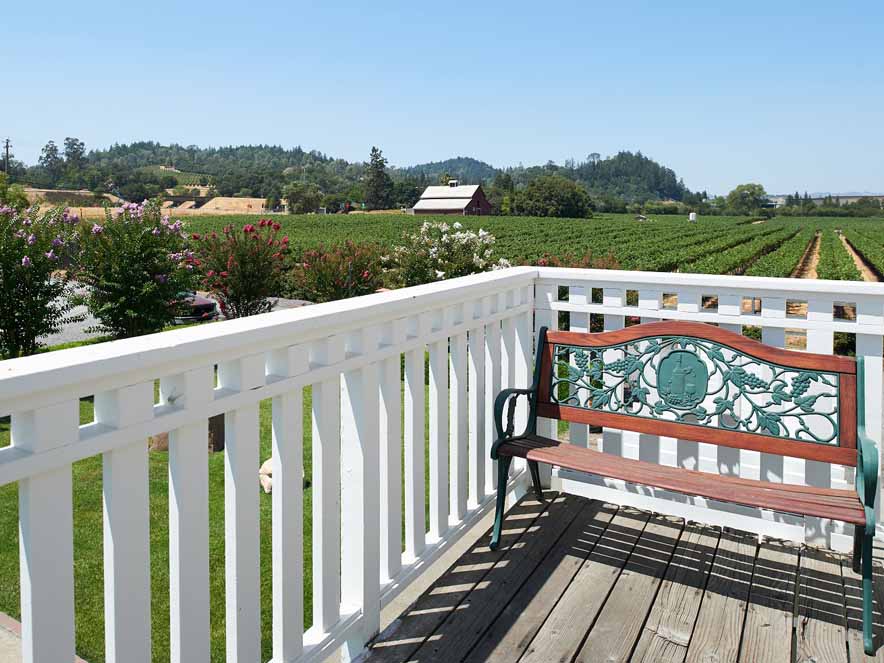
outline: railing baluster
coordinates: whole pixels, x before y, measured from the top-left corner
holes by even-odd
[[[785,348],[785,329],[781,326],[764,326],[764,319],[771,319],[781,320],[785,318],[785,298],[763,296],[762,301],[762,342],[773,347]],[[761,453],[760,458],[760,479],[766,481],[783,482],[785,478],[785,460],[783,456]],[[792,478],[799,479],[803,484],[803,475]]]
[[[298,388],[272,398],[272,578],[273,660],[278,661],[292,661],[303,653],[303,571],[303,390]],[[292,377],[303,374],[308,369],[308,354],[305,346],[294,346],[271,354],[268,373],[282,377]]]
[[[259,465],[259,403],[253,402],[225,414],[225,587],[227,660],[232,661],[251,661],[260,659],[260,599],[259,494],[256,484],[256,475]],[[242,392],[259,388],[265,384],[265,359],[261,353],[218,365],[219,388]]]
[[[476,508],[482,502],[486,492],[485,473],[487,449],[485,445],[485,420],[491,415],[487,411],[485,396],[485,346],[484,325],[478,324],[470,329],[468,335],[468,356],[469,440],[469,509]],[[482,319],[482,304],[481,300],[472,304],[474,322]]]
[[[568,428],[568,438],[571,444],[582,447],[587,447],[589,428],[586,424],[570,422]],[[589,332],[590,318],[589,313],[572,311],[568,313],[569,331],[576,332]],[[585,305],[590,303],[591,295],[587,296],[586,288],[579,286],[571,286],[568,290],[568,300],[571,305]],[[574,356],[571,355],[571,364],[576,366]],[[570,393],[575,393],[573,387]],[[580,395],[585,398],[585,394]]]
[[[450,402],[449,406],[450,426],[449,459],[451,468],[449,513],[452,521],[459,522],[466,516],[468,495],[468,402],[467,387],[468,383],[467,368],[468,363],[467,352],[467,333],[461,333],[450,338]],[[453,322],[459,322],[464,310],[461,306],[457,319]]]
[[[312,386],[312,453],[313,489],[312,493],[313,561],[313,625],[323,632],[328,632],[340,618],[341,581],[340,538],[341,529],[340,474],[341,449],[340,406],[341,387],[339,374]],[[311,364],[333,366],[344,359],[344,340],[337,335],[311,346]]]
[[[619,456],[637,458],[639,453],[638,448],[638,435],[632,432],[627,432],[611,428],[604,428],[602,432],[602,450]],[[603,318],[604,326],[604,331],[612,331],[623,329],[625,325],[625,317],[622,312],[625,296],[624,290],[620,288],[604,287],[603,292],[603,306],[607,309],[611,309],[611,313],[605,313]],[[604,361],[610,361],[620,358],[618,353],[609,351],[605,353]],[[606,376],[605,380],[610,380],[610,376]]]
[[[151,658],[150,534],[149,529],[148,450],[146,439],[140,439],[129,445],[107,452],[103,456],[105,644],[105,658],[109,663],[140,662],[149,663]],[[95,421],[116,428],[123,428],[150,420],[153,416],[153,382],[146,382],[95,395]]]
[[[379,411],[380,459],[380,570],[382,583],[388,582],[397,576],[401,569],[402,558],[402,409],[401,354],[397,353],[382,362],[380,368],[380,407]],[[389,324],[385,332],[384,345],[395,348],[400,347],[406,336],[406,319],[398,319]]]
[[[405,539],[406,557],[412,562],[424,551],[426,537],[425,512],[426,505],[424,488],[425,472],[425,381],[424,348],[422,345],[405,353],[405,479]],[[423,337],[427,324],[423,315],[412,321],[416,328],[413,335],[419,338]]]
[[[485,430],[484,434],[485,454],[485,493],[492,493],[496,490],[497,483],[496,462],[490,459],[490,449],[496,437],[493,409],[494,401],[501,389],[501,323],[496,321],[485,325],[485,379],[484,383],[485,409]],[[497,297],[489,297],[485,309],[486,313],[490,315],[497,311]]]
[[[449,444],[448,395],[448,338],[429,345],[429,367],[430,371],[429,392],[429,420],[430,524],[429,535],[431,540],[440,540],[448,528],[449,485],[448,448]]]
[[[379,471],[379,385],[377,364],[368,364],[343,373],[341,410],[342,514],[342,604],[348,612],[362,611],[360,627],[354,631],[345,643],[343,660],[350,660],[359,655],[367,642],[380,630],[380,550],[378,524],[379,493],[378,489]],[[377,328],[370,327],[353,333],[348,337],[347,356],[351,357],[373,353],[377,348],[380,340]]]
[[[69,464],[54,470],[20,480],[18,486],[19,510],[19,540],[22,631],[22,660],[28,663],[54,663],[73,660],[75,649],[74,620],[72,483],[71,468]],[[21,449],[37,453],[73,442],[78,438],[79,402],[73,399],[50,406],[12,415],[11,428],[12,444]]]
[[[539,341],[539,332],[542,327],[547,327],[549,331],[558,331],[558,312],[554,311],[549,308],[558,298],[558,285],[537,285],[534,292],[535,306],[534,317],[535,339],[535,347]],[[537,421],[537,431],[539,435],[553,439],[558,439],[558,420],[540,417]],[[539,467],[542,485],[548,486],[551,478],[551,466],[542,463]]]
[[[210,656],[209,640],[208,495],[208,427],[206,419],[177,428],[169,433],[169,525],[171,656],[172,663],[186,663],[208,661]],[[212,365],[160,380],[161,403],[177,408],[203,409],[212,398],[214,378]]]
[[[514,383],[516,387],[524,388],[530,385],[532,380],[533,350],[532,316],[530,312],[520,313],[514,320],[515,336],[515,349],[514,366],[515,374]],[[516,432],[521,433],[527,425],[529,410],[527,400],[519,397],[516,413]],[[520,289],[516,293],[517,299],[515,304],[520,305],[534,295]]]

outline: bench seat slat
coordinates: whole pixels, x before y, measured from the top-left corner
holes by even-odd
[[[767,482],[695,471],[616,456],[564,443],[537,435],[528,435],[509,440],[500,446],[498,453],[503,456],[516,456],[569,469],[692,495],[787,513],[833,519],[854,524],[865,525],[865,513],[855,491]]]

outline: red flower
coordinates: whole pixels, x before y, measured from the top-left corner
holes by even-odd
[[[277,223],[279,222],[274,222],[272,226],[273,230],[275,231],[279,231],[281,228],[281,224]]]
[[[253,233],[256,229],[254,225],[252,224],[246,224],[243,228],[243,232],[247,234]]]
[[[362,275],[363,280],[364,279],[368,279],[370,276],[370,274],[368,270],[365,270]]]
[[[201,238],[200,234],[198,233],[193,233],[192,235],[192,239],[195,240],[200,240]]]
[[[214,270],[208,270],[207,275],[209,277],[213,277],[215,274]]]
[[[229,274],[227,271],[221,271],[219,275],[223,278],[227,278]]]
[[[284,236],[281,241],[282,241],[283,244],[288,244],[289,242],[289,238],[286,236]]]

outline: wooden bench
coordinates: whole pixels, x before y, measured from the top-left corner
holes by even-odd
[[[636,325],[622,330],[602,333],[551,332],[540,330],[533,384],[528,389],[506,389],[497,396],[494,412],[497,434],[490,456],[498,461],[498,492],[491,548],[499,546],[509,468],[513,457],[526,458],[538,499],[542,499],[538,462],[680,493],[780,512],[836,520],[854,525],[853,567],[863,577],[863,634],[865,651],[872,655],[872,545],[875,532],[874,500],[877,492],[878,450],[864,430],[863,363],[847,357],[794,352],[768,346],[735,333],[702,323],[669,321]],[[624,458],[537,435],[537,417],[619,429],[856,467],[855,489],[850,490],[777,483],[703,472]],[[526,396],[529,404],[526,431],[514,435],[515,408],[518,396]]]

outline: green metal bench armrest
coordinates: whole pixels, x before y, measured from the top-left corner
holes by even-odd
[[[496,460],[498,447],[505,441],[514,437],[514,412],[516,400],[512,399],[506,428],[504,427],[503,414],[507,402],[513,397],[527,396],[529,404],[529,414],[528,427],[523,434],[528,432],[533,428],[536,388],[510,388],[503,390],[497,395],[494,405],[494,418],[497,438],[491,448],[491,458]]]
[[[866,515],[866,533],[875,534],[875,521],[874,508],[876,496],[878,489],[878,452],[876,443],[865,435],[860,433],[858,443],[858,460],[856,472],[856,488],[859,498],[865,509]]]

